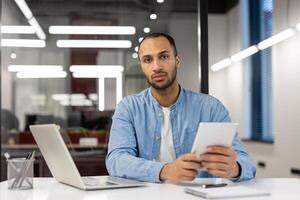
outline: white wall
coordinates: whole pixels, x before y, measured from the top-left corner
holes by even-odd
[[[246,147],[253,158],[256,162],[261,161],[266,162],[266,168],[258,168],[257,177],[292,177],[290,170],[291,167],[300,168],[299,146],[300,144],[300,127],[299,118],[300,86],[300,54],[298,50],[300,49],[300,32],[298,31],[295,36],[279,44],[275,45],[272,49],[273,98],[274,140],[275,144],[268,144],[252,142],[245,142]],[[229,67],[219,72],[210,74],[210,93],[222,100],[229,110],[233,120],[241,124],[239,132],[241,135],[245,134],[245,98],[245,91],[247,88],[245,81],[246,66],[244,62]],[[210,65],[231,55],[242,48],[241,33],[239,23],[239,5],[225,15],[213,16],[209,16],[209,37],[210,51]],[[273,33],[277,33],[285,29],[289,26],[293,26],[300,22],[300,1],[294,0],[290,0],[290,6],[287,7],[288,0],[274,0]],[[287,15],[289,18],[289,25],[287,23]]]

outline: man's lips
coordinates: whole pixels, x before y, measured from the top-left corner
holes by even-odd
[[[152,80],[157,81],[163,81],[165,79],[166,75],[165,73],[158,73],[160,74],[155,74],[151,76]]]

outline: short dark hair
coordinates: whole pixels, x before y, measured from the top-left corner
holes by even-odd
[[[165,33],[155,32],[157,33],[152,33],[145,36],[141,42],[139,43],[138,48],[139,50],[140,48],[140,47],[144,40],[151,38],[164,37],[168,40],[174,51],[175,56],[177,56],[177,52],[178,54],[174,38],[169,35]]]

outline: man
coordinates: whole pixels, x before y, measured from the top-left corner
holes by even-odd
[[[255,175],[255,167],[246,151],[242,145],[237,135],[235,136],[232,147],[210,146],[204,154],[198,155],[190,153],[194,141],[198,126],[200,122],[230,122],[230,118],[227,110],[218,100],[211,96],[186,90],[180,86],[176,79],[177,71],[180,65],[180,58],[177,52],[176,46],[172,37],[166,34],[160,33],[154,33],[145,37],[139,46],[139,61],[146,78],[151,87],[135,95],[126,97],[118,104],[114,114],[112,125],[110,132],[110,137],[106,162],[107,169],[110,175],[150,182],[173,181],[188,181],[192,180],[196,177],[223,177],[228,178],[234,181],[240,181],[252,179]],[[198,169],[205,169],[201,170],[198,175]]]

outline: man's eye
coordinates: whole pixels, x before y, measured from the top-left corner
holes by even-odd
[[[166,59],[170,56],[166,55],[161,55],[160,58],[162,59]]]
[[[146,63],[150,63],[151,62],[151,58],[147,58],[143,60],[145,64]]]

